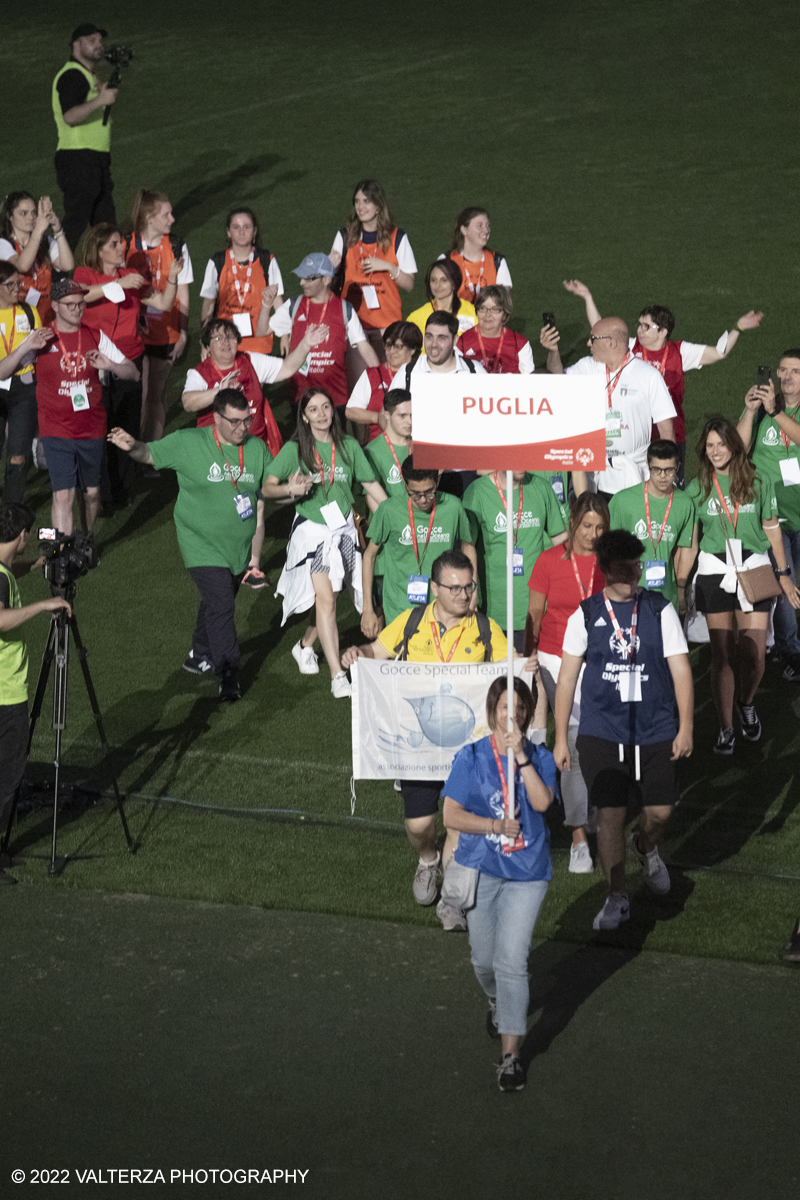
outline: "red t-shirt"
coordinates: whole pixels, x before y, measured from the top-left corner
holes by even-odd
[[[673,421],[674,440],[679,443],[685,441],[685,422],[683,406],[685,383],[682,357],[680,351],[681,341],[668,341],[660,351],[652,351],[644,349],[637,339],[633,346],[633,354],[657,369],[661,373],[676,409],[676,415]],[[655,423],[652,430],[652,438],[657,440],[661,436]]]
[[[323,387],[331,396],[336,407],[346,405],[348,397],[345,357],[347,346],[347,331],[345,327],[342,302],[340,298],[332,294],[325,303],[311,303],[306,297],[302,298],[294,313],[289,348],[290,352],[296,348],[302,340],[309,324],[325,324],[329,330],[327,339],[311,351],[306,361],[309,365],[307,373],[297,372],[292,378],[296,393],[296,401],[310,387]]]
[[[86,307],[82,323],[95,330],[104,332],[128,359],[135,360],[144,352],[144,343],[138,328],[141,298],[152,290],[147,282],[141,289],[126,289],[122,303],[116,304],[104,297]],[[137,273],[131,268],[120,268],[116,276],[106,275],[80,265],[74,272],[75,281],[88,286],[103,285],[118,281],[123,276]]]
[[[82,324],[78,332],[58,334],[38,356],[36,363],[36,393],[40,436],[64,438],[74,440],[104,438],[107,430],[106,410],[102,402],[102,387],[99,377],[99,371],[88,363],[86,356],[88,352],[99,348],[100,340],[99,334]],[[79,411],[74,410],[71,388],[76,385],[83,387],[90,406]]]
[[[489,374],[506,373],[520,373],[519,354],[521,350],[527,343],[527,338],[505,327],[497,338],[488,338],[481,334],[480,329],[476,326],[465,331],[459,339],[458,348],[464,356],[481,363]]]
[[[366,372],[370,388],[370,398],[366,407],[368,411],[379,413],[383,408],[384,398],[395,375],[386,364],[381,364],[377,367],[368,367]],[[368,443],[381,435],[382,430],[379,424],[374,423],[369,426]]]
[[[564,545],[559,545],[541,553],[534,564],[528,586],[531,590],[547,596],[547,606],[542,622],[538,647],[540,651],[561,657],[563,649],[563,640],[568,620],[585,597],[575,578],[573,563],[577,565],[579,575],[584,589],[590,589],[586,596],[595,594],[605,587],[604,577],[596,565],[596,556],[571,555],[569,559],[564,559]]]

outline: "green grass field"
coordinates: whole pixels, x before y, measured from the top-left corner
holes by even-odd
[[[91,18],[137,52],[115,107],[113,163],[118,215],[123,218],[142,183],[169,193],[195,265],[190,347],[170,382],[172,428],[188,423],[177,402],[186,370],[198,361],[199,287],[207,256],[223,246],[225,213],[235,203],[251,204],[288,285],[291,270],[309,250],[328,251],[358,178],[372,175],[386,184],[420,267],[420,281],[404,310],[421,305],[424,268],[449,242],[454,215],[467,204],[485,204],[492,218],[492,245],[506,254],[514,281],[515,326],[535,341],[543,309],[556,312],[566,359],[584,354],[584,305],[561,288],[562,279],[578,276],[591,286],[602,312],[633,320],[644,303],[666,303],[678,314],[677,336],[711,343],[751,306],[766,313],[761,330],[742,336],[731,360],[688,377],[686,406],[690,446],[708,412],[737,413],[757,367],[798,343],[797,292],[795,6],[780,0],[768,8],[679,0],[665,7],[571,1],[559,6],[422,5],[365,10],[305,1],[279,11],[260,5],[230,13],[206,1],[147,11],[97,0],[89,10],[69,4],[17,16],[0,49],[5,88],[4,188],[57,194],[48,83],[66,57],[66,35],[75,23]],[[27,814],[15,834],[22,895],[67,889],[152,896],[383,920],[413,926],[402,936],[434,936],[435,916],[411,901],[413,857],[405,841],[398,798],[385,784],[358,783],[355,819],[350,816],[350,706],[331,699],[325,676],[301,678],[289,653],[303,621],[283,629],[273,591],[241,595],[237,612],[246,690],[242,703],[221,709],[212,686],[182,672],[196,611],[195,591],[180,561],[171,515],[175,484],[168,476],[144,488],[132,508],[98,524],[103,562],[79,587],[77,614],[140,851],[127,855],[118,819],[107,802],[62,821],[59,846],[71,859],[60,878],[47,877],[50,812]],[[723,764],[709,753],[715,732],[705,647],[693,652],[697,690],[696,750],[683,775],[683,796],[665,849],[677,884],[666,904],[637,898],[630,927],[603,942],[626,949],[773,964],[798,905],[800,830],[796,783],[800,705],[792,688],[770,669],[758,699],[765,737]],[[603,893],[599,878],[567,875],[564,831],[553,823],[554,877],[536,937],[594,944],[590,921]],[[102,790],[109,779],[75,661],[64,752],[68,778]],[[286,510],[271,514],[262,565],[277,579],[290,522]],[[47,777],[53,749],[48,700],[33,744],[32,775]],[[31,489],[42,523],[49,523],[49,480],[38,473]],[[554,1195],[628,1196],[606,1165],[606,1190],[555,1190]],[[30,628],[32,687],[47,629],[44,618]],[[342,644],[361,640],[356,613],[342,603]],[[571,1153],[567,1135],[548,1142],[549,1163]],[[292,428],[288,398],[273,403],[285,434]],[[46,594],[41,578],[23,585],[23,601]],[[471,988],[463,941],[460,979]],[[341,1180],[328,1195],[349,1194]]]

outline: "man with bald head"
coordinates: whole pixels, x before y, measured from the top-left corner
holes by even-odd
[[[620,318],[611,317],[598,320],[592,327],[588,343],[591,354],[564,370],[558,348],[559,334],[551,325],[544,328],[539,338],[548,351],[547,368],[553,374],[595,375],[602,378],[605,384],[606,454],[606,470],[587,475],[591,487],[607,499],[623,489],[634,486],[647,478],[647,454],[653,424],[657,426],[660,438],[673,440],[673,421],[677,412],[660,372],[631,353],[627,326]]]

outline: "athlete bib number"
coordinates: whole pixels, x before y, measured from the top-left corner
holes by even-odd
[[[665,562],[658,560],[647,560],[644,565],[645,567],[645,584],[648,589],[659,589],[665,586],[666,578],[666,566]]]
[[[234,497],[237,512],[242,520],[246,520],[254,515],[251,500],[248,494],[237,492]]]
[[[407,597],[410,604],[414,605],[427,604],[429,577],[421,575],[415,575],[411,574],[408,578]]]
[[[73,409],[76,412],[88,410],[90,406],[87,393],[86,384],[69,384],[70,397]]]

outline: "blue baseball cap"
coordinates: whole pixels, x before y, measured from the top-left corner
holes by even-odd
[[[335,273],[335,269],[329,257],[323,253],[315,252],[306,256],[298,267],[291,272],[304,280],[314,276],[327,276],[332,278]]]

